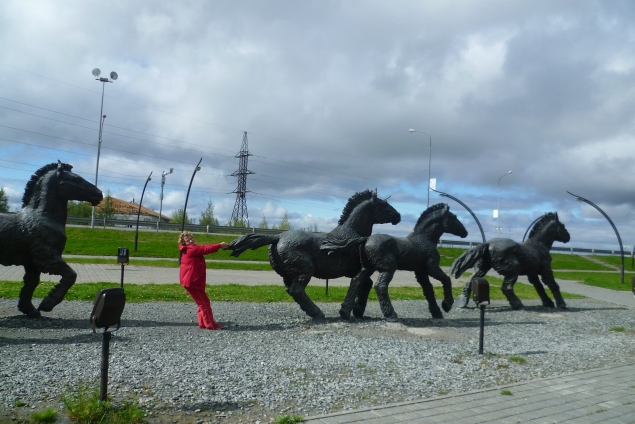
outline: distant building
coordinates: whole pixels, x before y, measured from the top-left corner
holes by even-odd
[[[133,202],[127,202],[111,196],[112,203],[114,211],[114,219],[135,219],[139,210],[139,205]],[[159,213],[145,207],[141,206],[139,220],[142,221],[158,221]],[[162,222],[168,222],[172,219],[162,214],[161,219]],[[97,210],[103,207],[106,197],[96,206]]]

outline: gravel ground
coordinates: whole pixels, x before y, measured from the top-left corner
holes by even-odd
[[[319,304],[329,319],[326,325],[314,326],[297,305],[290,303],[213,303],[214,314],[226,329],[219,331],[199,330],[193,303],[127,303],[120,330],[112,334],[108,392],[116,401],[135,397],[147,412],[148,423],[269,422],[283,414],[307,416],[400,401],[414,400],[619,364],[632,363],[635,353],[635,309],[591,300],[569,299],[567,311],[543,308],[535,301],[525,301],[526,310],[513,312],[505,302],[494,302],[486,310],[485,355],[478,355],[479,311],[473,308],[452,310],[444,320],[432,320],[422,301],[393,301],[401,323],[383,322],[377,303],[369,303],[366,319],[348,323],[338,319],[339,304]],[[17,300],[0,299],[0,422],[16,422],[47,406],[60,407],[59,396],[66,388],[85,381],[97,386],[100,374],[101,334],[93,334],[87,319],[93,305],[89,302],[65,301],[41,319],[29,319],[16,312]],[[19,399],[27,404],[19,408],[12,406]],[[513,356],[523,357],[526,362],[509,360]],[[612,327],[623,327],[627,331],[612,331]]]

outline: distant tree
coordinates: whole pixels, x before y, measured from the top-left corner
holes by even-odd
[[[311,232],[319,232],[317,225],[318,224],[312,224],[314,225],[310,225],[306,228],[301,228],[302,231]]]
[[[92,217],[92,207],[89,202],[69,201],[67,205],[68,216],[79,217]]]
[[[4,188],[0,188],[0,212],[9,212],[9,207],[8,203],[9,199],[4,190]]]
[[[202,213],[199,221],[200,225],[219,226],[219,222],[217,218],[215,218],[214,213],[214,206],[211,199],[208,201],[207,208]]]
[[[96,210],[98,218],[103,219],[110,219],[114,218],[114,202],[109,190],[108,190],[106,195],[103,201],[100,206],[98,206]]]
[[[268,223],[264,214],[263,215],[262,219],[258,226],[258,228],[264,229],[268,229]]]
[[[184,209],[180,208],[172,212],[171,220],[170,222],[179,224],[183,222]],[[185,224],[193,224],[192,220],[190,220],[186,212],[185,215]]]
[[[285,213],[285,214],[278,228],[278,229],[283,230],[292,230],[293,228],[289,220],[287,213]]]

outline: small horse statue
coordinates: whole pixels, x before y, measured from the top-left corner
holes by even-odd
[[[230,243],[231,255],[236,257],[249,248],[254,249],[270,244],[269,255],[271,266],[283,279],[287,293],[292,296],[304,312],[311,317],[314,324],[321,324],[326,322],[323,312],[306,294],[305,289],[312,277],[323,279],[332,279],[345,276],[351,278],[358,274],[361,267],[358,246],[344,248],[335,254],[319,249],[322,242],[331,239],[343,243],[347,240],[371,234],[373,225],[380,223],[391,223],[395,225],[400,222],[401,216],[386,200],[377,198],[377,191],[366,190],[355,194],[348,201],[339,220],[337,227],[328,233],[314,233],[298,230],[285,231],[277,235],[269,235],[249,234],[236,239]]]
[[[564,225],[559,220],[556,212],[551,212],[542,216],[533,227],[527,240],[520,244],[510,239],[503,239],[497,238],[485,243],[480,244],[469,250],[456,259],[449,272],[457,278],[466,270],[475,266],[475,272],[472,278],[464,286],[461,297],[457,301],[459,307],[464,308],[468,305],[471,292],[471,283],[473,278],[482,278],[492,267],[505,278],[501,289],[513,310],[523,309],[522,301],[514,294],[513,287],[519,275],[527,275],[528,280],[535,288],[545,307],[554,307],[554,302],[548,297],[539,279],[539,275],[544,285],[549,287],[558,307],[566,310],[566,304],[561,294],[552,272],[550,250],[554,241],[566,243],[570,240],[570,236]]]
[[[21,265],[25,268],[24,285],[19,294],[18,310],[30,317],[40,317],[40,311],[49,312],[62,301],[69,288],[75,283],[77,274],[61,257],[66,241],[65,226],[67,218],[67,204],[69,200],[87,201],[94,205],[99,204],[103,197],[102,192],[95,186],[71,171],[72,166],[58,161],[44,166],[35,172],[26,186],[22,202],[22,208],[17,214],[0,214],[0,264],[5,266]],[[33,293],[40,282],[40,273],[60,275],[62,279],[41,302],[37,309],[32,304]]]
[[[418,282],[421,286],[433,318],[444,318],[436,301],[433,288],[429,276],[442,282],[444,291],[443,310],[450,312],[453,302],[451,279],[439,266],[440,256],[437,250],[437,243],[444,232],[465,238],[468,233],[464,226],[450,210],[448,204],[440,203],[430,207],[421,214],[412,232],[405,239],[383,234],[372,235],[361,241],[365,243],[361,249],[362,269],[353,281],[340,310],[341,317],[346,320],[350,319],[351,308],[356,318],[363,317],[372,283],[369,277],[376,271],[380,271],[375,287],[381,309],[387,321],[398,322],[398,316],[391,303],[388,293],[388,287],[396,270],[413,271]],[[330,249],[325,243],[323,249]]]

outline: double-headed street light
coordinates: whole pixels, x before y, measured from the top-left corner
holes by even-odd
[[[512,173],[511,169],[510,171],[498,178],[498,200],[497,219],[497,228],[498,236],[500,237],[500,187],[500,182],[502,178]]]
[[[160,204],[160,208],[159,215],[157,223],[157,231],[159,231],[160,224],[162,217],[162,207],[163,193],[163,189],[165,184],[166,176],[172,173],[173,173],[173,168],[170,168],[169,172],[164,171],[162,172],[161,185]]]
[[[423,133],[428,134],[429,138],[429,159],[428,176],[428,180],[427,187],[428,185],[427,196],[427,207],[429,207],[430,188],[431,172],[431,146],[432,142],[431,139],[431,135],[426,131],[417,131],[413,129],[409,129],[410,134],[411,133]]]
[[[118,74],[114,71],[110,73],[110,78],[100,77],[101,72],[99,68],[94,68],[92,73],[96,80],[102,82],[102,96],[101,100],[100,121],[97,156],[96,169],[95,186],[98,186],[98,174],[100,154],[102,139],[103,125],[106,115],[103,115],[103,103],[104,99],[105,83],[109,82],[111,83],[118,79]],[[91,228],[94,228],[95,214],[95,206],[92,206]]]

